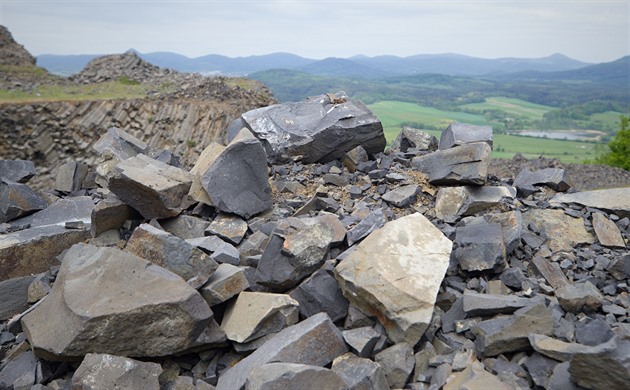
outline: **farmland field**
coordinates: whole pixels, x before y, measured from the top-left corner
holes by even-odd
[[[499,109],[511,115],[525,117],[529,120],[542,120],[543,114],[554,109],[553,107],[533,103],[514,98],[496,97],[488,97],[484,103],[474,103],[458,106],[462,108],[477,110]]]

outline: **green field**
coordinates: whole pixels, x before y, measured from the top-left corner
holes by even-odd
[[[606,148],[600,144],[573,141],[555,140],[499,134],[494,134],[493,158],[511,158],[518,152],[529,158],[535,158],[541,156],[552,158],[557,158],[564,162],[579,163],[593,159]],[[481,115],[470,114],[459,112],[443,111],[410,103],[391,101],[383,101],[368,106],[382,122],[388,145],[397,136],[401,129],[401,124],[407,122],[421,123],[442,128],[446,128],[450,122],[455,121],[480,125],[495,125],[487,120]],[[544,106],[537,105],[515,99],[504,99],[514,106],[511,110],[529,110],[530,115],[538,115]],[[435,130],[425,130],[439,139],[441,131]]]
[[[533,103],[514,98],[496,97],[488,97],[484,103],[474,103],[458,106],[462,108],[481,111],[491,109],[499,109],[511,115],[525,117],[529,120],[542,120],[543,114],[554,109],[553,107]]]

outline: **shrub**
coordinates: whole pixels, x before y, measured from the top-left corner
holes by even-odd
[[[620,129],[615,136],[609,143],[610,152],[603,155],[597,159],[597,162],[624,169],[630,171],[630,117],[621,116],[620,121]]]

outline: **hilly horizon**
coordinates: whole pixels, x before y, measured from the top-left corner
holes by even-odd
[[[143,59],[155,65],[184,72],[194,72],[210,74],[215,73],[240,76],[271,69],[289,69],[322,76],[336,76],[368,79],[428,73],[436,73],[450,75],[467,75],[472,76],[509,74],[520,72],[551,72],[575,70],[595,64],[579,61],[558,53],[543,58],[515,58],[509,57],[493,59],[487,59],[451,53],[435,54],[421,54],[404,57],[388,55],[370,57],[361,55],[346,58],[330,57],[319,60],[306,58],[290,53],[282,52],[241,57],[230,57],[217,54],[213,54],[192,58],[171,52],[140,53],[130,48]],[[73,55],[58,55],[44,54],[37,57],[37,64],[53,73],[66,76],[79,72],[91,60],[102,55],[91,54]]]

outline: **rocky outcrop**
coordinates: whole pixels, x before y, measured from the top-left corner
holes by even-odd
[[[14,40],[12,35],[6,27],[0,25],[0,65],[8,65],[21,67],[28,66],[35,66],[36,60],[25,48]]]

